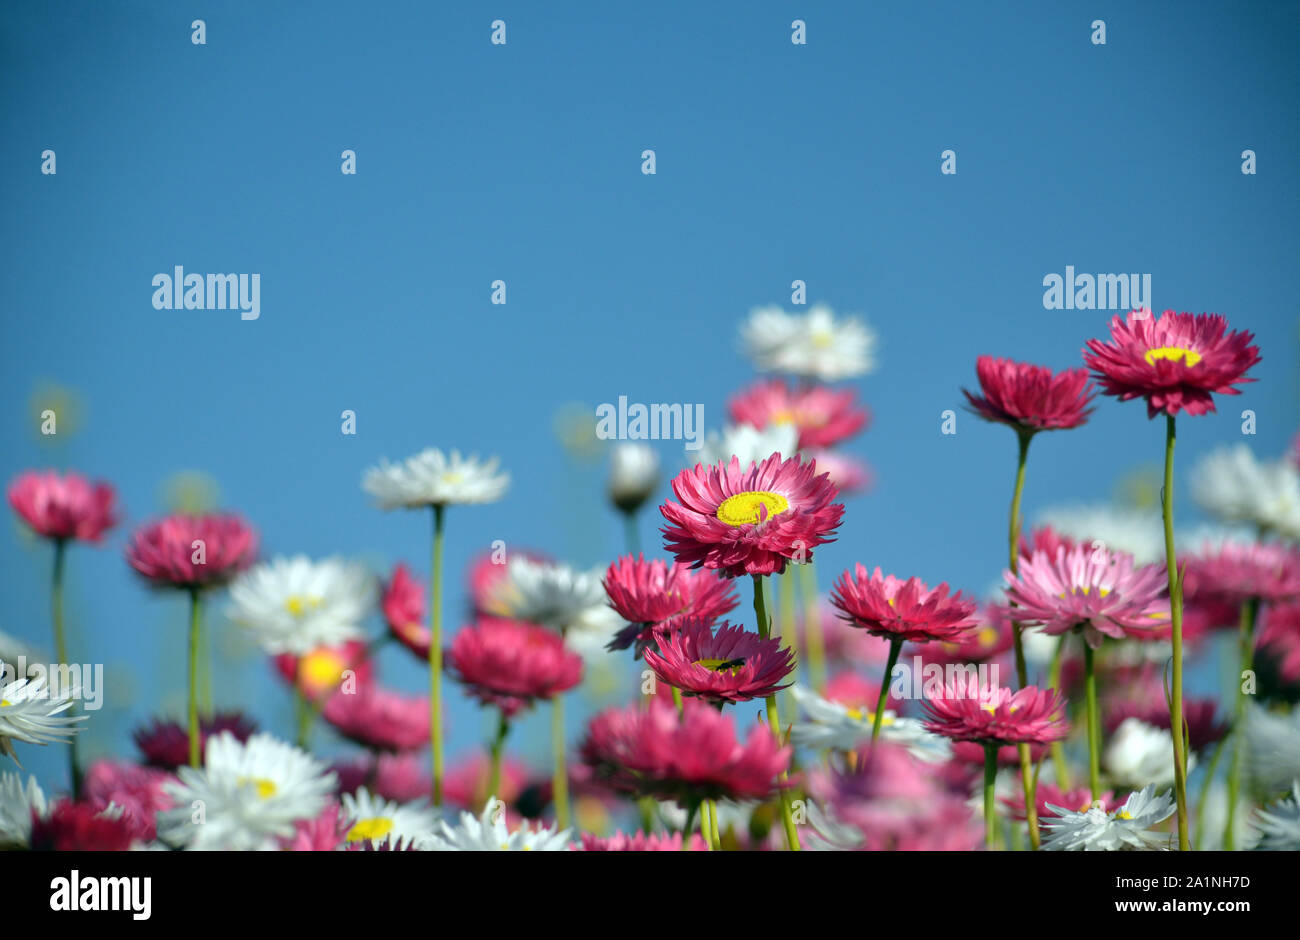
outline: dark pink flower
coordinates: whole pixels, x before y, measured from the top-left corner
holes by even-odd
[[[1089,405],[1095,395],[1086,370],[1078,367],[1054,374],[1050,368],[988,356],[979,356],[976,365],[982,395],[962,389],[973,411],[986,420],[1009,425],[1022,433],[1032,434],[1038,431],[1076,428],[1085,423],[1092,410]]]
[[[1221,315],[1180,313],[1167,309],[1157,320],[1146,310],[1131,312],[1125,320],[1116,315],[1111,322],[1111,341],[1088,340],[1083,358],[1106,393],[1125,401],[1140,397],[1146,400],[1149,418],[1162,412],[1174,417],[1181,409],[1194,416],[1216,411],[1212,394],[1240,394],[1234,386],[1251,380],[1245,373],[1260,361],[1258,346],[1250,345],[1255,336],[1246,330],[1227,333],[1227,320]]]
[[[1205,595],[1217,596],[1237,606],[1250,598],[1274,603],[1300,599],[1300,550],[1292,545],[1269,542],[1239,542],[1227,541],[1218,546],[1207,545],[1198,552],[1181,561],[1186,567],[1184,590],[1196,598]]]
[[[539,625],[519,621],[482,617],[473,625],[464,627],[455,637],[447,654],[447,670],[465,685],[468,692],[484,704],[498,706],[508,718],[539,700],[547,700],[576,686],[582,679],[583,663],[579,655],[567,650],[560,635]]]
[[[681,690],[683,695],[699,697],[707,701],[733,703],[771,696],[792,683],[781,684],[794,668],[794,653],[777,638],[766,639],[724,621],[717,625],[716,632],[710,621],[691,617],[672,619],[656,632],[657,649],[648,647],[643,654],[646,662],[662,682]]]
[[[842,504],[833,502],[838,493],[825,474],[817,475],[815,462],[801,463],[798,457],[784,459],[774,454],[762,462],[742,468],[738,459],[710,466],[700,464],[682,471],[671,484],[678,501],[668,500],[659,508],[669,524],[662,529],[667,548],[684,564],[717,570],[729,577],[783,573],[790,558],[802,563],[811,561],[814,547],[829,542],[845,511]]]
[[[375,750],[396,752],[417,750],[429,743],[430,725],[429,701],[427,697],[408,696],[372,685],[358,688],[354,693],[338,692],[328,700],[321,714],[343,737]]]
[[[598,837],[590,833],[581,833],[581,844],[575,843],[571,848],[576,851],[603,852],[683,851],[683,838],[680,832],[647,835],[639,830],[631,836],[619,831],[608,837]],[[698,833],[692,833],[686,851],[706,851],[707,847]]]
[[[1268,650],[1276,658],[1280,675],[1288,682],[1300,682],[1300,603],[1293,602],[1285,604],[1271,605],[1264,612],[1258,642],[1260,648]]]
[[[409,568],[403,563],[397,563],[390,580],[385,586],[381,600],[381,609],[390,630],[395,637],[423,661],[427,661],[432,636],[426,624],[425,588],[412,574]]]
[[[611,651],[623,649],[636,644],[639,652],[652,638],[653,627],[669,618],[687,615],[711,621],[731,611],[738,603],[731,584],[709,571],[694,571],[685,565],[626,555],[611,563],[604,578],[604,586],[612,608],[630,624],[620,631],[607,647]]]
[[[136,824],[124,815],[114,817],[87,803],[75,803],[66,798],[58,801],[45,816],[33,812],[30,846],[36,851],[128,851],[136,839]]]
[[[257,552],[257,536],[253,529],[236,515],[206,515],[196,516],[176,514],[147,525],[134,532],[126,549],[127,560],[134,569],[156,586],[170,586],[195,589],[224,583],[252,564]]]
[[[975,742],[983,745],[1044,744],[1064,738],[1068,732],[1064,699],[1052,690],[1028,686],[1016,691],[1003,687],[980,686],[976,681],[947,683],[942,697],[932,698],[923,703],[926,730],[959,741]]]
[[[50,539],[76,539],[99,543],[104,532],[118,522],[114,488],[106,482],[91,482],[72,471],[63,475],[52,470],[43,472],[30,471],[20,474],[8,488],[8,499],[15,512],[37,533]]]
[[[948,584],[944,583],[933,589],[928,588],[919,578],[899,579],[891,575],[885,577],[878,566],[870,576],[859,562],[853,572],[844,572],[834,586],[832,602],[849,624],[876,636],[922,643],[934,640],[961,643],[978,624],[975,615],[978,603],[964,599],[960,591],[950,596]]]
[[[84,798],[91,807],[103,811],[113,804],[120,808],[131,825],[134,837],[143,842],[152,842],[156,836],[156,813],[171,808],[173,804],[172,798],[165,792],[164,785],[173,778],[172,774],[157,768],[116,761],[98,760],[90,765],[83,780]]]
[[[188,765],[189,757],[188,731],[183,725],[177,722],[154,719],[150,725],[139,728],[133,734],[133,739],[148,765],[167,771],[174,771],[179,767]],[[206,756],[206,746],[208,738],[228,731],[243,744],[257,731],[257,724],[239,712],[226,712],[200,718],[200,757]]]
[[[296,821],[294,835],[281,841],[281,849],[285,851],[337,851],[343,848],[350,823],[343,817],[339,803],[332,802],[316,817]]]
[[[730,415],[737,424],[746,424],[761,429],[774,424],[793,424],[798,432],[799,449],[831,447],[854,435],[868,423],[869,413],[866,408],[856,406],[854,389],[846,388],[838,390],[820,385],[792,386],[778,379],[759,382],[733,397],[729,404]]]

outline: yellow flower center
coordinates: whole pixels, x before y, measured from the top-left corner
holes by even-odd
[[[743,658],[729,660],[711,659],[704,659],[698,660],[693,664],[719,673],[729,670],[732,676],[736,675],[739,670],[745,663]]]
[[[265,778],[250,778],[242,777],[237,779],[238,785],[242,786],[251,785],[255,787],[257,794],[260,799],[267,799],[276,793],[277,788],[274,782]]]
[[[456,485],[462,482],[464,478],[460,472],[454,471],[446,471],[441,476],[441,481],[446,484],[451,485]]]
[[[978,632],[978,640],[981,645],[986,646],[990,646],[996,643],[998,639],[998,632],[994,629],[990,627],[985,627]]]
[[[1089,595],[1091,591],[1091,586],[1085,585],[1081,586],[1072,587],[1069,593],[1075,595],[1081,594],[1085,596]],[[1111,588],[1098,588],[1098,595],[1103,598],[1108,596],[1111,592]],[[1058,595],[1058,599],[1065,599],[1067,596],[1066,592]]]
[[[1202,361],[1202,356],[1194,350],[1177,347],[1162,347],[1148,350],[1145,355],[1146,362],[1150,365],[1155,366],[1157,360],[1163,359],[1176,362],[1182,361],[1190,368]]]
[[[393,827],[393,823],[391,819],[384,817],[373,817],[359,820],[347,833],[346,840],[352,842],[370,839],[382,839],[390,833]]]
[[[335,653],[328,650],[317,650],[302,658],[299,663],[300,677],[309,686],[325,686],[335,684],[341,676],[345,665],[344,660]]]
[[[8,700],[0,699],[0,707],[11,707],[12,703]]]
[[[873,712],[857,708],[850,708],[846,710],[846,715],[856,721],[863,722],[874,723],[875,716]],[[887,714],[882,719],[882,727],[892,725],[895,719]]]
[[[295,617],[301,617],[306,611],[318,608],[322,602],[322,598],[311,596],[292,595],[285,600],[285,606],[289,613]]]
[[[716,511],[716,517],[725,524],[736,527],[761,523],[774,516],[786,511],[789,507],[789,502],[782,494],[766,491],[746,491],[732,496],[723,501]]]
[[[1118,813],[1117,818],[1126,820],[1130,820],[1133,818],[1130,813],[1126,810],[1122,810]]]
[[[996,714],[997,706],[991,702],[986,702],[981,704],[981,709],[984,710],[990,714]],[[1008,707],[1009,714],[1017,711],[1020,706],[1013,704]]]
[[[814,330],[811,335],[811,342],[815,349],[827,349],[833,346],[834,340],[834,333],[830,330],[820,329],[822,330]]]

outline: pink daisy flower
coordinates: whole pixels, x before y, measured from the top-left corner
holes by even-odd
[[[498,706],[508,719],[538,699],[548,700],[578,685],[582,678],[583,662],[579,655],[567,650],[561,635],[538,625],[519,621],[482,617],[474,625],[463,628],[456,636],[447,654],[448,671],[465,684],[468,692],[484,704]]]
[[[1186,560],[1185,590],[1195,596],[1206,594],[1217,596],[1237,605],[1253,598],[1272,603],[1300,598],[1300,550],[1294,546],[1271,542],[1237,542],[1227,541],[1216,547],[1208,545]]]
[[[1012,622],[1005,608],[995,604],[987,604],[977,615],[977,626],[963,635],[955,642],[947,641],[931,642],[920,645],[917,650],[924,663],[934,663],[938,665],[975,664],[988,662],[1011,650],[1014,644]]]
[[[118,522],[114,488],[106,482],[91,482],[72,471],[62,475],[51,470],[43,472],[30,471],[20,474],[9,486],[8,499],[15,512],[37,533],[47,538],[59,540],[72,539],[99,542],[104,532]]]
[[[1069,733],[1065,714],[1065,700],[1051,690],[1027,686],[1015,692],[1005,687],[980,686],[976,681],[948,683],[945,687],[943,696],[923,702],[926,730],[959,741],[969,741],[985,745],[1046,744],[1063,738]]]
[[[1227,320],[1220,315],[1179,313],[1167,309],[1157,320],[1146,311],[1134,311],[1124,320],[1115,315],[1111,324],[1111,341],[1088,340],[1083,358],[1106,393],[1124,401],[1144,397],[1150,418],[1162,412],[1174,417],[1181,409],[1193,416],[1215,411],[1212,394],[1240,394],[1235,385],[1252,380],[1245,373],[1260,361],[1258,346],[1250,345],[1255,336],[1246,330],[1227,333]]]
[[[788,687],[791,683],[780,684],[794,668],[794,654],[777,638],[766,639],[724,621],[715,630],[710,621],[688,617],[669,621],[656,633],[657,649],[647,648],[644,653],[645,661],[661,681],[680,690],[685,696],[695,696],[714,703],[734,703],[768,696]]]
[[[375,750],[395,752],[416,751],[429,743],[430,721],[428,697],[407,696],[375,686],[368,686],[351,693],[338,692],[326,702],[322,715],[343,737]]]
[[[100,760],[91,764],[83,779],[83,792],[86,803],[101,812],[114,803],[131,822],[133,835],[142,842],[152,842],[156,837],[156,813],[171,808],[174,802],[165,790],[165,784],[174,778],[170,773],[155,768],[124,762]]]
[[[1042,430],[1071,429],[1085,424],[1092,410],[1089,405],[1095,395],[1086,369],[1075,368],[1056,373],[1045,367],[987,356],[977,358],[977,373],[982,395],[962,389],[973,411],[986,420],[1009,425],[1022,434],[1032,434]]]
[[[1037,784],[1035,795],[1035,802],[1038,818],[1057,816],[1056,812],[1048,806],[1056,806],[1076,812],[1086,812],[1091,806],[1093,802],[1090,790],[1087,786],[1064,790],[1052,783],[1044,781]],[[1000,798],[1000,802],[1007,807],[1012,818],[1021,821],[1026,821],[1025,801],[1023,789],[1017,786],[1010,796]],[[1106,791],[1098,796],[1104,807],[1116,806],[1113,791]]]
[[[977,781],[978,777],[977,769],[984,766],[986,756],[985,747],[977,742],[962,742],[952,743],[952,759],[947,767],[951,773],[958,774],[962,767],[972,772],[971,781]],[[1016,769],[1020,767],[1018,746],[1006,745],[998,748],[997,758],[998,767]],[[1048,744],[1030,745],[1031,761],[1036,764],[1042,761],[1049,752]]]
[[[426,625],[425,588],[404,563],[398,563],[395,567],[391,578],[384,588],[381,600],[381,609],[390,632],[405,646],[419,657],[422,662],[427,662],[432,635]]]
[[[485,552],[472,563],[469,570],[469,584],[470,604],[473,616],[491,615],[494,605],[495,592],[508,571],[504,553]],[[549,563],[553,560],[547,555],[530,550],[514,549],[511,554],[537,563]]]
[[[297,821],[294,825],[295,830],[292,836],[281,840],[281,850],[286,851],[318,851],[322,852],[337,851],[344,847],[347,834],[352,825],[343,817],[339,803],[332,802],[316,817]]]
[[[797,456],[783,460],[779,454],[743,469],[738,460],[683,470],[671,483],[678,502],[667,500],[659,509],[669,524],[662,529],[667,547],[683,564],[717,570],[728,577],[782,573],[789,560],[811,561],[813,548],[827,542],[844,515],[844,505],[832,502],[838,493],[825,474],[817,475],[815,463],[802,464]]]
[[[1152,640],[1167,637],[1170,624],[1169,602],[1166,595],[1167,577],[1164,565],[1154,564],[1135,569],[1132,555],[1081,545],[1050,558],[1041,551],[1020,560],[1018,573],[1004,572],[1007,599],[1016,609],[1011,614],[1020,624],[1041,626],[1043,632],[1054,635],[1080,629],[1090,647],[1099,648],[1103,636]]]
[[[184,726],[176,722],[154,719],[151,724],[137,729],[133,734],[133,740],[148,765],[167,771],[173,771],[188,764],[189,756],[188,732]],[[206,756],[206,746],[209,738],[229,731],[239,742],[244,743],[258,730],[256,723],[241,713],[233,711],[200,718],[200,757]]]
[[[1268,650],[1277,661],[1277,668],[1282,678],[1291,683],[1300,681],[1300,603],[1293,602],[1284,604],[1271,605],[1264,613],[1258,641],[1259,648]]]
[[[874,476],[870,467],[864,462],[850,455],[834,450],[820,448],[804,452],[805,459],[813,459],[822,472],[827,474],[841,496],[846,496],[861,493],[870,489],[874,483]]]
[[[75,803],[65,797],[56,803],[45,816],[33,813],[30,846],[33,851],[128,851],[137,838],[136,823],[125,815],[114,817],[102,814],[102,810],[87,803]]]
[[[1078,540],[1060,533],[1050,526],[1042,526],[1034,529],[1028,537],[1021,536],[1019,552],[1022,558],[1030,556],[1036,551],[1042,551],[1049,559],[1054,559],[1058,549],[1070,550],[1081,544]]]
[[[316,702],[339,690],[345,671],[351,671],[358,686],[369,685],[373,679],[374,667],[367,654],[367,643],[354,639],[338,646],[322,646],[301,657],[288,653],[275,656],[273,661],[276,671],[285,682],[295,687],[310,701]]]
[[[848,623],[873,635],[898,641],[927,642],[933,640],[962,643],[978,625],[975,615],[978,603],[964,599],[960,591],[950,596],[947,582],[931,590],[918,578],[901,579],[883,575],[878,566],[870,576],[859,562],[853,572],[845,571],[833,587],[832,603]]]
[[[155,585],[196,589],[224,583],[252,564],[257,552],[257,536],[253,529],[236,515],[207,515],[195,516],[176,514],[147,525],[134,532],[126,549],[127,560],[136,571]]]
[[[733,718],[704,704],[686,699],[680,720],[673,706],[655,700],[646,711],[635,707],[605,710],[592,719],[580,750],[584,763],[591,768],[596,779],[621,792],[676,800],[687,806],[704,799],[765,800],[778,792],[782,785],[776,778],[787,769],[793,749],[780,746],[766,724],[753,724],[744,743],[738,739]]]
[[[619,632],[607,647],[611,651],[625,649],[636,643],[638,651],[651,641],[653,626],[677,616],[690,616],[711,621],[733,610],[738,602],[732,586],[709,571],[696,571],[679,563],[670,564],[658,559],[647,561],[641,556],[626,555],[611,563],[604,578],[604,585],[611,607],[630,624]]]
[[[836,390],[820,385],[803,385],[794,387],[779,379],[757,382],[732,398],[729,407],[733,422],[762,429],[774,424],[793,424],[798,432],[799,449],[831,447],[854,435],[867,424],[870,412],[854,403],[855,393],[851,388]]]
[[[630,836],[619,831],[608,837],[599,837],[589,833],[582,833],[580,844],[575,843],[571,848],[576,851],[599,852],[683,851],[683,835],[679,832],[648,835],[639,830]],[[691,833],[686,851],[705,851],[707,847],[698,833]]]
[[[529,783],[531,776],[529,769],[523,762],[507,755],[502,758],[500,781],[497,794],[488,793],[488,788],[491,772],[491,762],[489,757],[480,750],[467,755],[448,769],[444,782],[444,794],[448,803],[468,810],[481,810],[490,796],[494,796],[509,806],[514,804],[522,795]]]

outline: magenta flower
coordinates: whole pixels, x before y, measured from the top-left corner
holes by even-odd
[[[332,852],[344,848],[347,834],[352,827],[352,823],[342,815],[341,806],[335,802],[331,802],[315,817],[295,821],[293,835],[280,840],[281,851],[306,851]]]
[[[357,685],[367,685],[373,680],[374,666],[369,656],[366,642],[353,639],[337,646],[320,647],[302,656],[287,653],[276,655],[273,659],[274,668],[281,678],[304,695],[309,701],[318,702],[338,690],[346,672],[351,671]]]
[[[926,730],[956,741],[968,741],[984,745],[1045,744],[1064,738],[1069,732],[1065,716],[1065,700],[1052,690],[1028,685],[1015,692],[1005,687],[980,686],[976,681],[958,682],[946,684],[943,696],[923,702]]]
[[[71,471],[63,475],[52,470],[43,472],[30,471],[20,474],[8,488],[8,499],[15,512],[38,534],[52,540],[76,539],[98,543],[104,533],[118,522],[114,488],[106,482],[91,482]]]
[[[1042,526],[1034,529],[1028,537],[1021,536],[1019,547],[1021,559],[1030,556],[1036,551],[1040,551],[1046,554],[1049,559],[1055,559],[1058,549],[1070,550],[1081,544],[1078,540],[1060,533],[1050,526]]]
[[[363,686],[351,693],[339,691],[328,700],[322,712],[323,717],[344,737],[374,750],[394,752],[416,751],[429,742],[430,726],[429,702],[427,697],[409,696],[374,686]]]
[[[1270,605],[1264,612],[1258,642],[1259,648],[1268,650],[1277,661],[1277,668],[1283,679],[1292,683],[1300,681],[1300,603],[1293,602],[1282,604]]]
[[[975,664],[988,662],[1011,650],[1014,644],[1012,622],[1006,608],[995,604],[987,604],[977,615],[977,626],[954,641],[925,642],[917,650],[924,663],[934,663],[938,665]]]
[[[873,635],[895,640],[922,643],[930,641],[963,642],[978,624],[975,615],[978,603],[964,599],[960,591],[950,596],[946,582],[931,590],[917,577],[904,581],[891,575],[885,577],[878,566],[869,577],[865,567],[859,563],[852,572],[844,572],[834,586],[831,601],[848,623]]]
[[[779,684],[794,668],[794,653],[778,639],[766,639],[724,621],[714,629],[710,621],[688,617],[671,620],[656,632],[657,649],[647,648],[644,653],[645,661],[661,681],[680,690],[685,696],[695,696],[714,703],[733,703],[769,696],[792,683]]]
[[[127,560],[136,571],[155,585],[197,589],[225,583],[253,563],[257,552],[257,536],[253,529],[237,515],[206,515],[196,516],[176,514],[135,530],[126,549]]]
[[[498,706],[507,717],[511,717],[537,700],[548,700],[576,686],[582,679],[583,663],[580,656],[567,650],[560,635],[539,625],[518,621],[484,617],[457,633],[447,654],[447,670],[465,684],[467,691],[484,704]]]
[[[635,707],[605,710],[592,719],[580,749],[584,763],[591,768],[596,779],[621,792],[677,800],[687,806],[705,799],[765,800],[779,791],[778,775],[787,769],[792,749],[780,746],[766,724],[753,724],[744,743],[737,739],[733,718],[704,704],[686,700],[680,721],[674,706],[655,700],[646,711]]]
[[[173,807],[173,800],[165,790],[165,784],[174,778],[170,773],[153,767],[143,766],[123,761],[98,760],[92,763],[86,773],[83,785],[83,794],[86,801],[101,812],[108,809],[111,804],[117,806],[131,823],[134,836],[142,842],[152,842],[156,837],[156,813]]]
[[[670,564],[658,559],[647,561],[641,556],[626,555],[611,563],[604,578],[604,585],[611,607],[630,624],[618,633],[607,647],[611,651],[625,649],[636,643],[639,651],[652,639],[653,626],[674,617],[689,616],[711,621],[731,611],[738,603],[731,584],[708,571],[696,571],[679,563]]]
[[[797,456],[783,460],[779,454],[743,469],[738,460],[683,470],[671,483],[678,502],[667,500],[659,509],[669,524],[662,529],[667,547],[684,564],[716,570],[729,577],[783,573],[789,560],[811,561],[813,548],[827,542],[844,515],[844,505],[833,502],[838,492],[825,474],[817,475],[815,463],[802,464]]]
[[[1106,393],[1126,401],[1137,398],[1146,399],[1149,418],[1161,412],[1174,417],[1181,409],[1194,416],[1216,411],[1212,394],[1240,394],[1235,385],[1252,380],[1245,373],[1260,361],[1258,346],[1250,345],[1255,336],[1246,330],[1227,333],[1227,320],[1219,315],[1182,313],[1166,310],[1157,320],[1147,311],[1132,311],[1124,321],[1117,315],[1111,321],[1111,341],[1088,340],[1083,358]]]
[[[607,837],[599,837],[589,833],[581,833],[581,843],[572,845],[573,850],[591,852],[630,852],[683,851],[683,835],[679,832],[646,834],[639,830],[631,835],[619,832]],[[686,850],[693,851],[706,851],[707,847],[698,833],[691,833]]]
[[[427,662],[431,635],[426,624],[425,589],[404,563],[398,563],[394,569],[390,581],[385,585],[380,606],[390,632],[405,646],[419,657],[421,661]]]
[[[127,851],[138,838],[136,823],[126,815],[110,816],[88,803],[75,803],[66,797],[54,804],[46,814],[33,813],[30,841],[30,848],[35,851]]]
[[[444,783],[444,793],[449,804],[469,810],[481,810],[488,798],[494,796],[509,806],[514,804],[525,791],[531,776],[529,769],[524,763],[507,755],[503,757],[496,794],[488,792],[492,768],[490,758],[480,750],[467,755],[457,763],[448,769]],[[427,776],[424,782],[426,794],[428,789]]]
[[[1300,550],[1292,545],[1270,542],[1237,542],[1227,541],[1216,547],[1208,545],[1186,560],[1185,591],[1194,597],[1215,596],[1237,605],[1251,599],[1273,602],[1289,601],[1300,597]]]
[[[1042,430],[1071,429],[1085,424],[1092,410],[1089,406],[1095,394],[1086,369],[1076,368],[1054,373],[1049,368],[990,356],[979,356],[976,365],[982,395],[962,389],[973,411],[985,420],[1009,425],[1022,434],[1032,434]]]
[[[869,419],[869,411],[854,404],[855,392],[850,388],[836,390],[820,385],[804,385],[793,387],[778,379],[758,382],[734,397],[729,402],[730,415],[737,424],[746,424],[761,429],[773,424],[793,424],[798,432],[799,449],[831,447],[854,435],[866,425]]]
[[[1018,573],[1004,572],[1007,599],[1017,609],[1008,613],[1023,625],[1040,625],[1045,633],[1056,635],[1079,629],[1092,648],[1100,647],[1103,637],[1155,640],[1167,637],[1170,619],[1165,566],[1154,564],[1135,569],[1131,554],[1078,545],[1051,558],[1041,551],[1020,560]]]
[[[1035,795],[1035,802],[1038,818],[1053,817],[1058,814],[1048,806],[1056,806],[1076,812],[1086,812],[1092,805],[1093,801],[1089,787],[1077,787],[1067,791],[1050,782],[1042,781],[1037,784]],[[1010,796],[1001,798],[1000,802],[1008,808],[1010,817],[1023,822],[1026,818],[1024,793],[1015,788]],[[1112,791],[1107,791],[1097,796],[1105,809],[1117,805]]]
[[[148,766],[168,771],[174,771],[188,762],[189,750],[187,731],[180,723],[155,719],[148,725],[133,731],[133,739]],[[228,731],[242,744],[258,730],[257,724],[239,711],[213,714],[200,720],[200,756],[206,755],[207,739]]]

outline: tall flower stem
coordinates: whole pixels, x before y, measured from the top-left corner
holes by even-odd
[[[430,731],[432,774],[432,801],[435,806],[442,805],[443,789],[443,774],[441,684],[443,667],[443,653],[441,637],[441,613],[445,506],[437,503],[433,508],[433,539],[430,584],[430,622],[431,638],[428,655],[430,674]]]
[[[1020,553],[1021,507],[1029,445],[1033,434],[1023,431],[1018,431],[1018,459],[1016,476],[1009,516],[1009,566],[1013,575],[1017,573]],[[1036,784],[1032,770],[1032,763],[1029,745],[1021,741],[1017,746],[1031,847],[1036,850],[1040,842],[1040,837],[1036,806]],[[1012,625],[1014,652],[1018,684],[1023,689],[1028,683],[1027,668],[1020,625],[1013,620]]]
[[[752,574],[754,594],[753,604],[757,622],[758,631],[761,638],[768,639],[770,632],[770,624],[767,613],[762,575]],[[788,847],[791,851],[797,851],[801,848],[793,818],[789,793],[783,786],[780,795],[780,801],[782,816]],[[770,729],[779,743],[782,739],[781,727],[776,695],[768,695],[765,700]],[[779,778],[783,785],[788,775],[783,771]]]
[[[556,694],[552,700],[552,742],[554,763],[552,782],[553,798],[558,829],[563,830],[569,828],[569,813],[568,780],[565,743],[565,726],[563,700],[563,694]]]
[[[890,643],[890,649],[888,659],[882,679],[881,687],[874,713],[871,741],[873,745],[878,738],[883,724],[883,718],[888,701],[891,676],[900,654],[903,642],[901,638],[891,638]]]
[[[54,554],[51,587],[51,609],[56,655],[60,664],[69,665],[64,625],[63,602],[63,589],[66,554],[66,539],[54,539]],[[77,735],[69,737],[69,767],[72,791],[74,800],[80,797],[82,783],[78,755]],[[74,705],[69,714],[76,710]]]
[[[1061,741],[1055,741],[1049,746],[1056,775],[1056,783],[1063,790],[1068,790],[1070,786],[1070,777],[1068,763],[1065,757],[1064,747]],[[1059,694],[1061,690],[1061,671],[1065,647],[1069,634],[1068,632],[1061,635],[1057,643],[1049,668],[1048,687]]]
[[[1084,650],[1086,713],[1089,754],[1089,783],[1092,801],[1099,799],[1101,794],[1100,783],[1100,723],[1093,648],[1081,634]]]
[[[818,605],[818,594],[814,562],[809,560],[807,564],[798,566],[800,582],[799,586],[804,604],[804,628],[808,657],[810,681],[819,694],[825,691],[827,676],[824,638]]]
[[[721,851],[721,845],[718,809],[716,800],[710,800],[710,825],[711,843],[714,850]]]
[[[700,807],[700,801],[693,801],[687,808],[687,814],[685,823],[682,833],[682,851],[686,851],[690,849],[691,836],[693,835],[695,817]]]
[[[635,511],[624,511],[620,513],[623,517],[627,550],[634,559],[640,553],[640,540]]]
[[[1231,851],[1236,849],[1236,811],[1240,789],[1245,745],[1244,727],[1246,696],[1239,688],[1234,707],[1234,716],[1232,728],[1232,756],[1228,774],[1227,786],[1228,802],[1223,841],[1225,850]],[[1253,669],[1254,631],[1259,605],[1259,598],[1251,598],[1242,605],[1240,618],[1239,637],[1240,670],[1236,682],[1241,683],[1245,674]]]
[[[1183,702],[1182,585],[1178,574],[1174,535],[1173,504],[1173,467],[1176,438],[1176,422],[1173,414],[1166,414],[1166,445],[1162,505],[1172,629],[1172,685],[1170,701],[1174,764],[1174,786],[1177,811],[1177,824],[1179,848],[1184,851],[1189,850],[1188,825],[1188,808],[1186,790],[1186,771],[1187,765],[1185,752]]]
[[[708,850],[713,852],[714,848],[711,835],[712,829],[711,820],[713,808],[713,801],[707,799],[701,802],[700,832]]]
[[[984,780],[983,790],[984,800],[985,834],[986,848],[991,850],[995,847],[997,833],[994,796],[997,771],[997,757],[999,749],[997,743],[985,743]]]
[[[189,676],[188,691],[188,723],[189,763],[191,767],[200,767],[200,734],[197,695],[197,675],[200,626],[200,593],[198,587],[191,587],[189,591],[190,597],[190,617],[188,659]]]
[[[781,575],[780,592],[780,624],[782,637],[795,656],[795,668],[791,679],[797,680],[798,672],[802,665],[802,660],[795,623],[796,597],[796,576],[790,565]]]
[[[496,733],[491,743],[490,752],[491,757],[490,772],[488,783],[488,797],[499,797],[499,791],[501,779],[502,758],[505,742],[509,729],[509,724],[505,712],[498,709],[499,720]]]
[[[1201,787],[1201,791],[1196,810],[1196,822],[1193,839],[1193,850],[1199,850],[1203,843],[1205,825],[1204,821],[1206,810],[1206,805],[1219,762],[1228,746],[1226,737],[1215,746],[1214,753],[1207,767]]]

